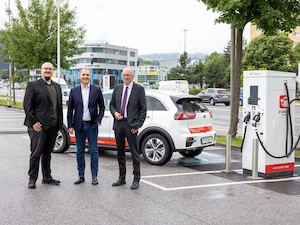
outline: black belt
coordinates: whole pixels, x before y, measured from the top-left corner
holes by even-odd
[[[83,124],[90,124],[92,122],[90,121],[83,121]]]

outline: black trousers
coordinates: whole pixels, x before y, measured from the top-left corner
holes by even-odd
[[[30,146],[31,150],[29,170],[28,172],[29,178],[31,180],[37,181],[38,176],[40,160],[41,157],[41,163],[42,169],[43,179],[47,179],[51,178],[51,170],[50,165],[51,157],[51,153],[53,150],[58,131],[58,127],[53,126],[46,130],[42,130],[41,132],[37,132],[32,128],[28,128],[28,133],[30,137],[31,142]]]
[[[121,120],[115,130],[115,135],[117,146],[117,152],[119,167],[119,178],[121,179],[125,179],[126,173],[126,169],[125,148],[125,138],[127,139],[130,149],[132,157],[133,163],[133,171],[134,181],[139,181],[140,179],[140,154],[137,143],[137,134],[132,134],[131,132],[131,128],[128,123],[127,120]]]

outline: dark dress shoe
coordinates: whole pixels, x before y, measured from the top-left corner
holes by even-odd
[[[36,187],[35,181],[33,180],[29,180],[28,187],[30,189],[35,189]]]
[[[126,184],[126,181],[123,179],[119,179],[114,183],[112,185],[113,187],[120,186]]]
[[[130,188],[134,190],[134,189],[138,189],[139,187],[139,182],[137,181],[133,181],[133,182]]]
[[[79,177],[79,179],[73,183],[76,184],[74,185],[80,184],[84,182],[85,182],[85,178],[83,177]]]
[[[60,184],[60,181],[58,180],[52,179],[54,178],[51,178],[47,179],[43,179],[42,182],[43,184],[58,185]]]
[[[98,181],[97,177],[92,177],[92,185],[98,185]]]

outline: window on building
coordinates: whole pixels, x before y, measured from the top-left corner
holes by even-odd
[[[95,47],[97,48],[93,48],[93,52],[97,52],[102,53],[104,52],[104,49],[99,47]]]
[[[135,62],[134,61],[130,61],[130,66],[135,66]]]
[[[135,52],[130,52],[130,57],[135,57]]]
[[[126,56],[127,55],[127,51],[121,50],[120,51],[120,55],[122,55]]]
[[[294,35],[295,36],[293,37],[300,38],[300,33],[299,32],[295,32]]]

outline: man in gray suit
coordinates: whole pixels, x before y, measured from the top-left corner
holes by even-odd
[[[147,108],[146,104],[145,91],[143,87],[133,82],[134,74],[132,68],[125,68],[122,73],[122,79],[125,84],[120,84],[115,87],[113,92],[112,97],[110,104],[110,110],[114,118],[114,122],[113,129],[114,129],[117,146],[117,151],[119,167],[119,179],[111,186],[120,186],[126,184],[125,178],[126,176],[125,142],[125,138],[127,139],[130,149],[132,155],[133,165],[133,172],[134,178],[130,189],[135,189],[139,188],[140,172],[140,152],[137,143],[137,137],[139,129],[143,124],[145,120]]]

